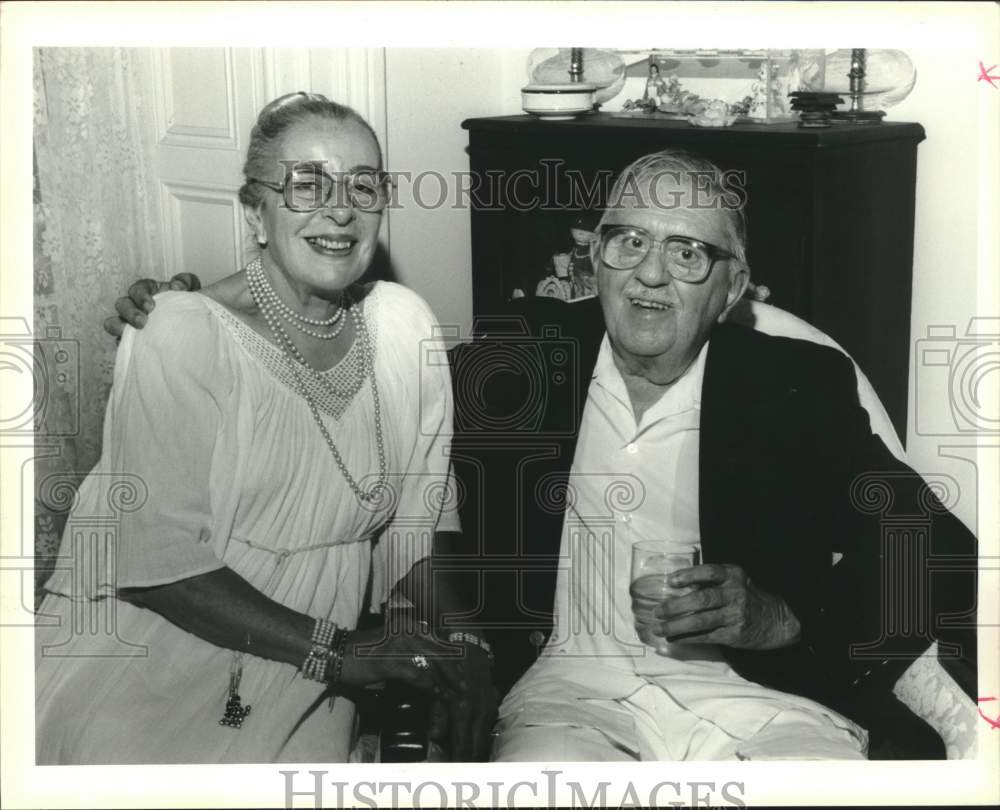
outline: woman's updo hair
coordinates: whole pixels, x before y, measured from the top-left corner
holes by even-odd
[[[353,121],[362,126],[372,137],[379,155],[379,164],[376,168],[381,169],[381,149],[377,136],[368,122],[352,108],[329,100],[323,95],[300,91],[282,96],[268,103],[260,112],[252,130],[243,171],[245,180],[239,191],[240,202],[252,208],[259,206],[263,200],[262,187],[256,183],[249,182],[249,178],[274,179],[275,150],[284,133],[299,122],[312,118],[326,119],[335,122]]]

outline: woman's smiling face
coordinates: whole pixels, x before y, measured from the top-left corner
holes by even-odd
[[[329,205],[311,212],[296,212],[286,207],[282,193],[268,189],[260,206],[246,211],[248,219],[261,241],[267,241],[261,255],[266,268],[282,273],[298,294],[329,298],[358,280],[369,267],[375,251],[381,214],[355,209],[342,194],[334,193]],[[378,145],[366,128],[355,120],[332,121],[322,117],[312,117],[291,125],[277,144],[270,175],[261,179],[282,185],[286,165],[310,163],[337,178],[339,173],[363,170],[375,171],[381,166]]]

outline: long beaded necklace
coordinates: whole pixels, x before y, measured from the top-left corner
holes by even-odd
[[[380,401],[374,366],[374,350],[366,323],[351,295],[345,291],[345,300],[355,327],[357,338],[361,340],[363,363],[363,374],[369,378],[373,398],[375,431],[379,468],[379,474],[376,483],[366,490],[362,489],[347,468],[322,418],[318,407],[303,376],[303,372],[308,372],[319,385],[335,396],[339,393],[332,389],[323,374],[310,365],[292,341],[280,321],[281,310],[273,304],[273,299],[278,299],[265,274],[259,258],[246,267],[248,284],[252,297],[293,369],[299,388],[326,443],[338,467],[351,489],[360,500],[369,502],[378,498],[387,481],[387,467],[384,446]],[[342,330],[346,317],[339,326]]]

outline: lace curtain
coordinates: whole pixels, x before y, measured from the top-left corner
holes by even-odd
[[[104,411],[112,379],[116,343],[102,330],[102,321],[112,310],[113,302],[136,277],[161,277],[160,224],[153,163],[148,61],[141,51],[116,48],[41,48],[34,51],[34,309],[36,412],[35,505],[36,588],[48,576],[76,485],[99,459]]]

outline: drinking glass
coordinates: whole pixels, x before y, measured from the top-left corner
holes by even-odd
[[[637,541],[632,547],[630,589],[635,628],[641,641],[645,644],[654,647],[659,654],[666,655],[668,651],[668,643],[665,638],[652,634],[652,628],[659,623],[653,614],[654,610],[665,598],[687,594],[695,590],[695,586],[673,587],[668,582],[668,576],[673,572],[698,565],[700,561],[700,550],[694,546],[673,544],[664,540]]]

